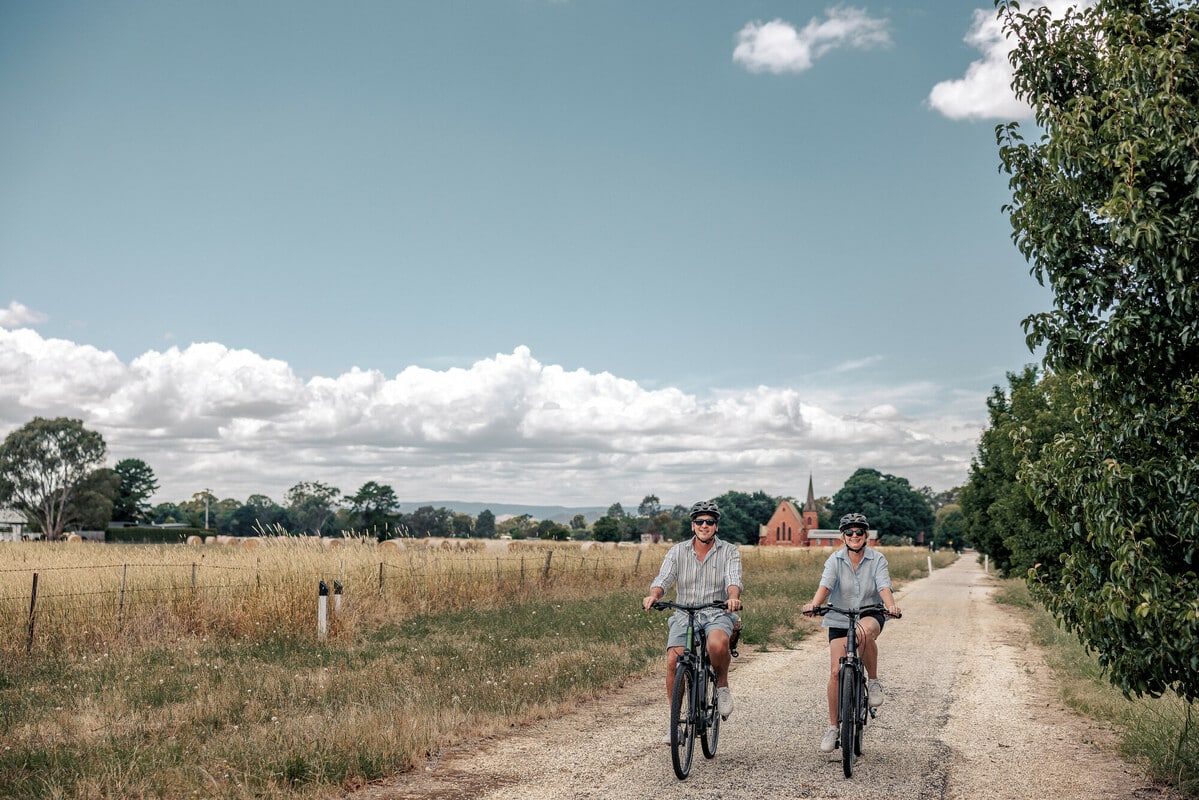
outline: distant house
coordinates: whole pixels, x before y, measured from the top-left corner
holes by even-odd
[[[0,541],[21,541],[26,521],[24,515],[12,508],[0,508]]]
[[[838,530],[822,529],[818,528],[818,513],[814,496],[812,479],[810,475],[806,501],[801,512],[790,500],[781,500],[769,521],[759,529],[759,546],[779,546],[800,547],[823,546],[834,547],[840,544],[840,534]],[[872,541],[878,538],[878,530],[870,530],[867,537]]]

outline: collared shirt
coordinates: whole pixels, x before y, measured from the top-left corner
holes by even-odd
[[[682,605],[695,606],[728,599],[728,586],[742,587],[742,574],[739,547],[715,537],[713,547],[701,561],[693,548],[694,538],[678,543],[670,549],[664,559],[658,575],[651,584],[651,588],[660,587],[664,592],[677,583],[677,602]]]
[[[827,603],[838,607],[854,609],[882,602],[881,590],[892,588],[887,560],[882,553],[869,547],[865,548],[862,559],[856,571],[850,561],[847,548],[843,547],[826,560],[819,585],[831,590]],[[822,626],[830,628],[848,628],[848,619],[845,615],[830,611],[824,616]]]

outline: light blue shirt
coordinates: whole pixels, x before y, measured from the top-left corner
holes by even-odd
[[[881,590],[892,588],[887,560],[882,553],[869,547],[865,548],[862,559],[856,572],[850,562],[847,549],[843,547],[827,558],[819,584],[830,591],[827,603],[838,607],[854,609],[867,605],[882,603]],[[829,612],[823,618],[823,628],[849,628],[848,618],[843,614]]]

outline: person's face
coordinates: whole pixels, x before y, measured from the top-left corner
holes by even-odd
[[[867,531],[860,528],[849,528],[842,532],[843,540],[848,548],[856,552],[864,547],[867,535]]]
[[[715,518],[708,516],[700,516],[692,520],[692,526],[694,535],[702,542],[706,543],[711,541],[715,537],[718,526]]]

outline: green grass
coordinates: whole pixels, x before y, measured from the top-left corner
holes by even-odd
[[[1142,766],[1153,779],[1173,786],[1189,797],[1199,797],[1199,722],[1193,706],[1172,695],[1158,698],[1127,698],[1109,682],[1093,655],[1087,652],[1075,636],[1060,629],[1053,618],[1030,596],[1023,579],[1001,581],[996,600],[1020,608],[1029,621],[1034,641],[1045,649],[1063,702],[1083,715],[1111,726],[1118,732],[1120,754],[1131,762]]]

